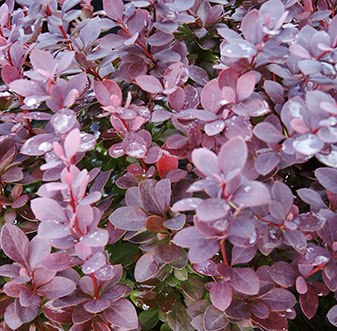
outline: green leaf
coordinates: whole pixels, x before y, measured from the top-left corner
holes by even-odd
[[[159,321],[158,312],[159,311],[157,308],[154,308],[143,311],[139,314],[139,320],[141,324],[142,328],[143,331],[147,331],[150,330],[156,326]]]
[[[113,245],[108,247],[108,250],[110,254],[110,259],[111,263],[116,264],[122,264],[123,266],[127,266],[135,262],[137,256],[139,251],[138,246],[130,243],[117,243]]]
[[[172,330],[167,323],[166,323],[162,325],[160,329],[160,331],[172,331]]]

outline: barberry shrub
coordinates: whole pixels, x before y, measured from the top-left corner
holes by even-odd
[[[0,202],[1,210],[0,261],[0,330],[134,331],[138,330],[185,331],[276,330],[334,330],[337,326],[337,22],[336,0],[275,0],[261,1],[223,0],[102,0],[103,10],[95,10],[91,0],[5,0],[0,7]]]

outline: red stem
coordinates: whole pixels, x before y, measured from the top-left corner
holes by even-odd
[[[95,277],[94,273],[91,273],[90,275],[92,279],[93,283],[94,291],[94,300],[97,300],[99,297],[99,290],[96,277]]]
[[[227,266],[229,265],[226,252],[225,247],[225,239],[222,239],[220,242],[222,256],[223,258],[223,263]]]
[[[306,280],[308,278],[317,272],[321,270],[325,267],[325,264],[321,264],[321,265],[316,266],[309,274],[305,276]]]

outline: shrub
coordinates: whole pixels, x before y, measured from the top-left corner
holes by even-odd
[[[337,19],[334,0],[303,1],[179,0],[103,0],[103,10],[95,11],[90,0],[7,0],[0,6],[0,63],[2,84],[0,88],[0,193],[1,217],[0,316],[1,330],[120,330],[202,331],[231,330],[333,330],[337,325],[337,105],[336,101]]]

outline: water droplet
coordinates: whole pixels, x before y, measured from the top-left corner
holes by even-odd
[[[32,107],[37,104],[37,100],[34,98],[27,98],[28,100],[27,99],[26,104],[28,107]]]
[[[319,265],[327,263],[329,260],[329,258],[324,256],[317,256],[314,261],[314,265]]]
[[[271,239],[277,239],[276,232],[276,230],[275,229],[271,229],[269,232],[269,235]]]
[[[40,144],[38,148],[38,150],[46,152],[51,150],[53,146],[51,142],[44,142]]]
[[[293,145],[294,149],[295,149],[300,153],[306,155],[312,155],[318,152],[323,148],[324,144],[316,135],[310,134],[306,134],[299,137],[295,138]]]
[[[256,232],[254,232],[254,233],[249,239],[249,244],[254,244],[256,242],[257,236]]]
[[[247,193],[251,191],[252,187],[250,186],[246,186],[244,189],[245,192]]]
[[[144,158],[146,154],[147,150],[147,147],[144,145],[138,142],[134,141],[135,142],[132,142],[126,147],[125,152],[130,156],[136,158]]]
[[[94,136],[90,134],[82,133],[80,135],[81,139],[81,143],[79,151],[82,152],[87,151],[94,148],[96,144],[96,140]]]
[[[69,114],[64,113],[60,114],[56,114],[54,118],[53,119],[52,124],[56,131],[57,131],[60,133],[64,133],[70,130],[73,125],[75,121],[73,114]]]

